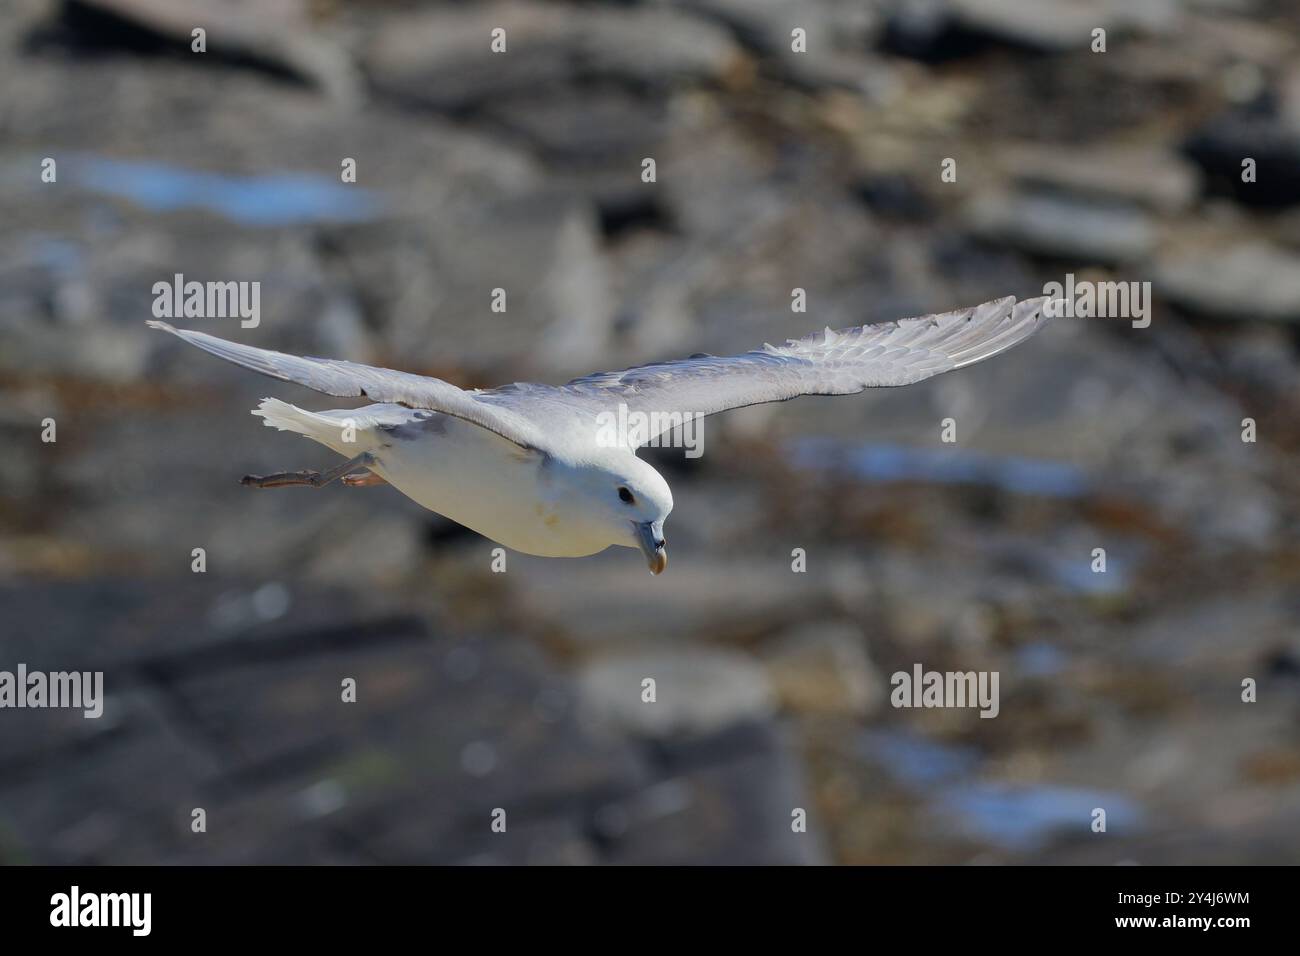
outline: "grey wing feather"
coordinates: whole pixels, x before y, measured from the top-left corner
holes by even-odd
[[[869,387],[904,385],[990,358],[1021,342],[1045,324],[1044,297],[1017,303],[1012,296],[963,310],[809,335],[780,347],[769,346],[732,357],[701,356],[586,376],[557,389],[540,386],[517,386],[510,390],[496,390],[487,400],[505,404],[541,402],[574,410],[585,406],[594,413],[625,403],[631,411],[706,415],[738,407],[786,400],[803,395],[840,395],[857,393]]]
[[[435,378],[337,360],[300,357],[246,346],[154,321],[149,322],[215,355],[274,378],[297,383],[335,396],[360,397],[435,410],[473,422],[525,447],[545,450],[557,443],[585,436],[598,415],[625,403],[631,411],[706,415],[743,406],[788,400],[801,395],[845,395],[872,387],[905,385],[990,358],[1028,338],[1048,321],[1045,296],[1019,303],[1010,296],[963,310],[809,335],[780,347],[767,346],[733,357],[700,356],[585,376],[560,387],[522,383],[472,394]]]
[[[476,424],[526,448],[541,448],[544,436],[535,424],[513,410],[481,402],[474,395],[440,379],[340,360],[301,357],[240,344],[191,330],[179,330],[164,322],[148,321],[149,326],[167,331],[213,355],[270,377],[299,384],[326,394],[342,397],[365,397],[379,403],[394,403],[437,411]]]

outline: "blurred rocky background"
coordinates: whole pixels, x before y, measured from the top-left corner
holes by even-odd
[[[685,0],[608,3],[280,0],[2,0],[0,48],[0,668],[104,670],[109,700],[98,722],[67,711],[0,711],[0,861],[8,863],[1026,863],[1294,863],[1300,860],[1300,388],[1300,10],[1285,0]],[[648,452],[676,488],[671,569],[655,580],[628,549],[570,562],[509,555],[506,574],[491,573],[491,543],[429,514],[388,488],[248,491],[240,475],[328,464],[327,450],[259,426],[247,411],[267,393],[318,408],[342,404],[223,365],[148,329],[154,282],[260,280],[262,325],[207,319],[202,328],[259,345],[397,366],[473,386],[545,380],[702,351],[729,353],[808,332],[1034,294],[1066,278],[1153,282],[1150,328],[1119,319],[1065,319],[997,361],[908,388],[759,408],[708,420],[703,458]],[[891,708],[889,674],[914,665],[1001,673],[1001,714]],[[658,703],[641,703],[641,678],[658,680]],[[192,27],[207,29],[207,53],[190,52]],[[956,419],[958,444],[939,442],[943,418]],[[1092,808],[1108,810],[1108,832],[1091,833]],[[57,183],[40,182],[42,158],[57,159]],[[807,290],[807,314],[791,313],[791,289]],[[508,313],[489,310],[495,287],[508,290]],[[493,808],[507,810],[507,834],[490,832]],[[357,703],[339,701],[345,677],[358,681]],[[343,158],[356,159],[357,183],[339,181]],[[506,30],[507,53],[488,52],[495,27]],[[190,832],[194,807],[207,810],[207,833]],[[1241,702],[1245,677],[1258,681],[1258,703]],[[57,443],[41,443],[44,418],[57,420]],[[643,158],[656,159],[657,183],[641,182]]]

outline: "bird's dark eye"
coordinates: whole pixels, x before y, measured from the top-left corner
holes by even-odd
[[[618,489],[618,493],[620,500],[629,504],[634,503],[634,496],[628,488],[624,486],[620,486]]]

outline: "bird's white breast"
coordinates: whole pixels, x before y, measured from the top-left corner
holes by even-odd
[[[378,460],[373,470],[412,500],[505,546],[524,553],[545,556],[583,556],[601,551],[610,546],[578,517],[567,513],[544,478],[541,457],[481,428],[441,414],[400,409],[400,423],[392,420],[398,416],[385,412],[385,423],[369,431]]]

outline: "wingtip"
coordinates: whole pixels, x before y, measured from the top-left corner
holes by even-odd
[[[1060,314],[1058,304],[1065,300],[1044,295],[1018,301],[1014,307],[1013,315],[1017,320],[1029,316],[1038,326],[1045,325]]]
[[[1062,297],[1053,297],[1044,295],[1039,300],[1041,312],[1041,321],[1045,323],[1066,314],[1067,300]]]
[[[176,329],[166,322],[155,320],[147,320],[146,323],[149,327],[173,333],[176,333]]]

